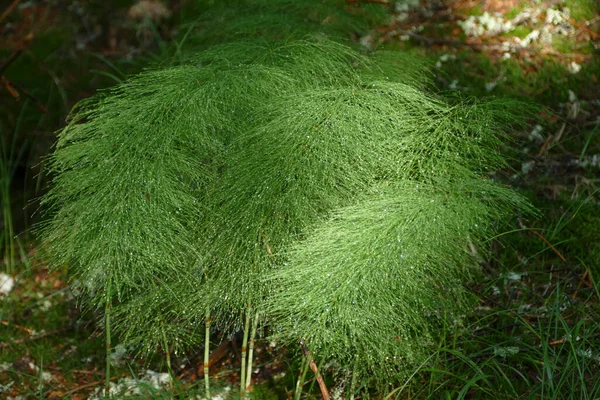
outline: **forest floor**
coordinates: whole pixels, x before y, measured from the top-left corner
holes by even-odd
[[[508,96],[539,104],[542,108],[527,130],[514,132],[513,171],[499,171],[498,178],[527,196],[540,211],[536,218],[514,218],[513,229],[492,240],[492,252],[481,262],[483,273],[471,286],[476,298],[472,315],[454,321],[444,332],[431,365],[415,372],[415,380],[404,388],[399,398],[592,398],[600,396],[600,237],[600,206],[597,193],[600,182],[600,14],[595,0],[557,0],[418,1],[412,6],[398,5],[392,11],[393,22],[353,37],[368,49],[380,48],[417,53],[431,62],[433,83],[442,91],[456,90],[475,97]],[[13,1],[14,6],[0,12],[0,135],[12,138],[13,149],[3,155],[3,165],[13,165],[10,198],[3,198],[3,215],[12,214],[15,232],[29,232],[36,200],[44,187],[42,156],[47,153],[70,108],[79,100],[165,56],[164,44],[177,35],[177,27],[165,22],[167,15],[178,12],[178,1],[152,11],[157,25],[139,23],[129,1],[95,2]],[[5,260],[0,279],[0,398],[89,398],[99,394],[103,383],[104,343],[93,317],[77,306],[78,281],[71,281],[66,270],[49,271],[31,235],[25,233],[10,241],[4,228]],[[191,398],[202,391],[202,357],[197,354],[174,355],[174,381],[169,380],[163,356],[144,364],[118,346],[114,350],[114,383],[129,394],[157,398]],[[254,399],[291,398],[299,368],[266,340],[258,340]],[[214,336],[212,376],[216,389],[214,398],[228,398],[235,390],[241,340]],[[318,397],[318,390],[311,377],[304,392]]]

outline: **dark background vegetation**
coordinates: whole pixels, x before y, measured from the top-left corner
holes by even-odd
[[[507,183],[528,197],[540,211],[538,220],[521,220],[517,214],[512,222],[514,229],[492,240],[492,253],[481,261],[484,274],[470,286],[479,299],[472,314],[447,326],[432,365],[416,371],[412,382],[392,393],[400,398],[592,398],[600,396],[600,297],[598,282],[600,278],[600,212],[597,189],[600,179],[600,61],[600,16],[596,0],[489,0],[480,2],[461,0],[415,2],[412,8],[399,5],[339,1],[339,7],[360,17],[361,7],[378,7],[391,18],[347,27],[344,35],[366,52],[379,48],[408,52],[430,61],[435,85],[440,91],[455,90],[474,96],[509,96],[540,105],[540,112],[527,131],[513,132],[513,171],[504,171]],[[102,384],[103,345],[90,316],[80,311],[75,298],[78,283],[70,281],[67,270],[49,272],[31,229],[39,217],[36,202],[48,183],[43,163],[72,107],[79,101],[149,66],[171,63],[195,46],[185,38],[208,2],[111,0],[16,0],[0,5],[0,171],[2,271],[16,281],[11,291],[3,294],[0,312],[0,397],[87,398]],[[274,352],[267,341],[260,342],[254,398],[287,398],[298,368],[283,351]],[[153,396],[169,398],[168,391],[153,387],[148,369],[165,372],[164,360],[159,357],[148,365],[115,353],[118,365],[114,381],[138,377]],[[193,354],[179,355],[175,392],[183,399],[194,395],[200,362]],[[218,364],[216,376],[224,389],[235,379],[236,340],[230,337],[213,357]],[[501,29],[481,22],[491,20],[515,23],[512,29]],[[236,14],[221,20],[222,30],[236,26]],[[328,24],[327,16],[309,14],[310,24]],[[479,36],[468,35],[471,24],[485,27]],[[340,380],[331,368],[329,384]]]

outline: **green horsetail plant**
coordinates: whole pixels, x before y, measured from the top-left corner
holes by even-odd
[[[319,360],[333,360],[353,372],[352,387],[395,382],[411,366],[421,361],[443,310],[460,310],[466,296],[461,283],[477,266],[470,248],[481,244],[500,219],[515,208],[529,209],[519,196],[491,180],[487,174],[507,165],[499,150],[503,143],[498,127],[514,118],[511,102],[459,103],[452,105],[426,92],[427,76],[420,64],[387,53],[366,57],[345,46],[318,37],[304,40],[259,40],[220,44],[189,58],[184,65],[145,72],[79,105],[61,135],[51,159],[53,186],[42,202],[51,216],[41,230],[54,265],[68,264],[87,289],[87,305],[103,310],[107,344],[107,391],[109,378],[111,331],[146,355],[161,347],[170,366],[170,354],[201,341],[204,324],[206,396],[209,395],[208,361],[211,325],[231,333],[244,328],[240,390],[242,398],[248,395],[251,385],[253,345],[260,321],[271,322],[276,329],[275,337],[288,341],[302,340]]]
[[[300,44],[295,42],[277,49],[262,44],[226,45],[203,53],[190,65],[145,73],[80,105],[73,113],[71,122],[60,135],[56,150],[50,159],[51,170],[55,175],[52,188],[42,201],[52,218],[40,228],[54,265],[68,264],[85,285],[89,306],[104,308],[107,339],[107,380],[109,371],[110,330],[115,329],[144,350],[165,347],[168,318],[159,318],[160,330],[145,330],[142,337],[136,336],[137,328],[149,326],[139,316],[146,315],[152,325],[162,310],[177,309],[164,304],[176,302],[178,292],[185,292],[185,285],[191,283],[193,287],[207,275],[206,269],[211,263],[212,246],[202,247],[197,239],[197,221],[212,221],[210,196],[218,197],[216,181],[224,167],[229,144],[243,129],[250,129],[258,106],[278,91],[293,92],[292,87],[307,85],[305,78],[313,73],[313,68],[326,68],[321,80],[334,80],[336,71],[346,66],[343,61],[351,52],[348,48],[329,42]],[[202,295],[203,311],[219,304],[206,290]],[[308,66],[303,60],[310,50],[317,63]],[[182,312],[181,319],[197,317]],[[295,50],[298,54],[293,62],[288,61]],[[158,311],[150,315],[139,310]],[[111,322],[111,313],[120,318]],[[304,75],[292,77],[302,70]],[[235,63],[228,58],[235,55]]]
[[[277,94],[268,102],[261,102],[247,130],[236,136],[230,144],[229,163],[216,186],[212,196],[214,211],[205,213],[207,220],[199,225],[209,229],[200,236],[207,242],[201,247],[212,250],[214,260],[210,274],[215,278],[210,286],[222,292],[216,297],[228,301],[219,301],[216,308],[232,304],[225,314],[233,310],[243,310],[250,304],[260,304],[265,295],[264,271],[270,270],[276,258],[276,254],[306,228],[328,212],[348,202],[377,179],[380,172],[375,164],[383,163],[380,155],[387,138],[386,132],[382,131],[369,133],[357,124],[380,110],[364,110],[364,115],[353,115],[357,110],[356,104],[364,92],[368,97],[371,83],[362,83],[359,71],[353,64],[360,63],[361,68],[368,68],[368,60],[351,53],[347,48],[329,44],[316,46],[305,42],[297,42],[279,49],[274,54],[282,54],[274,60],[281,63],[279,69],[295,81],[291,91],[274,90]],[[417,128],[421,121],[416,114],[403,122],[413,121],[406,129]],[[335,126],[328,120],[331,114],[341,115]],[[409,93],[406,102],[416,110],[420,110],[420,104],[413,104]],[[398,83],[402,87],[416,93],[409,85]],[[347,137],[336,133],[344,131]],[[258,286],[246,284],[254,281]]]
[[[59,137],[56,150],[50,159],[51,171],[55,174],[53,186],[42,201],[53,217],[41,229],[54,265],[68,264],[87,288],[89,305],[105,307],[105,325],[107,336],[107,387],[110,370],[111,305],[133,299],[139,301],[141,295],[175,276],[183,278],[190,265],[198,260],[199,254],[194,242],[194,222],[198,214],[206,185],[215,177],[215,167],[211,163],[222,149],[220,135],[227,131],[227,119],[214,101],[219,85],[202,85],[198,82],[209,82],[218,70],[184,67],[178,69],[142,75],[92,100],[83,103],[74,111],[72,120]],[[164,344],[164,334],[151,339]],[[147,106],[138,108],[140,102]]]
[[[288,263],[273,273],[274,284],[283,289],[270,299],[273,305],[271,312],[284,339],[291,341],[303,338],[318,358],[327,358],[349,368],[355,365],[353,380],[357,379],[364,385],[377,384],[383,389],[388,383],[401,381],[412,368],[425,359],[428,345],[433,343],[435,328],[446,313],[464,311],[466,295],[462,282],[475,264],[475,256],[468,251],[470,242],[487,231],[490,216],[497,213],[472,197],[473,193],[449,193],[447,189],[407,181],[397,185],[378,187],[355,205],[341,209],[331,220],[325,222],[290,252]]]

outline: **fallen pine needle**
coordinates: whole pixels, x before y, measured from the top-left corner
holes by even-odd
[[[63,398],[76,392],[92,387],[101,385],[105,383],[105,382],[104,378],[103,380],[97,381],[82,385],[61,394]],[[110,379],[111,381],[129,375],[129,373],[122,373],[122,374],[114,376],[113,375]]]
[[[0,343],[0,349],[7,348],[12,345],[14,345],[21,344],[26,342],[43,338],[52,335],[66,331],[72,328],[68,327],[66,328],[62,328],[40,333],[26,338],[19,339],[9,343],[7,342]]]
[[[8,322],[10,321],[3,320],[1,322],[0,320],[0,324],[8,327],[12,327],[19,330],[27,333],[31,335],[33,335],[35,334],[35,330],[19,325]]]

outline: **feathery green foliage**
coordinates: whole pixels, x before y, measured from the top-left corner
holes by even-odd
[[[342,365],[352,366],[357,358],[360,369],[354,372],[379,381],[382,385],[395,381],[423,360],[434,337],[436,327],[445,314],[457,312],[465,305],[466,295],[462,283],[476,264],[474,255],[470,252],[471,238],[480,238],[487,230],[491,218],[498,212],[481,201],[478,194],[451,192],[438,187],[406,181],[396,185],[379,187],[352,206],[341,209],[335,216],[321,225],[291,251],[289,262],[273,274],[275,284],[283,289],[271,298],[278,325],[289,341],[302,337],[310,344],[317,357],[338,359]]]
[[[341,44],[321,38],[297,40],[245,40],[217,45],[190,58],[184,65],[145,72],[79,105],[60,137],[51,164],[54,185],[42,202],[51,216],[41,230],[54,265],[68,264],[86,285],[89,304],[111,312],[106,320],[125,342],[149,353],[160,347],[174,351],[199,339],[207,308],[211,310],[218,326],[235,331],[242,324],[244,312],[263,316],[276,327],[276,336],[288,340],[303,339],[319,358],[332,358],[348,367],[359,365],[356,375],[365,383],[388,384],[424,357],[437,320],[463,305],[466,295],[461,283],[477,264],[472,248],[479,247],[501,218],[516,207],[527,211],[528,205],[513,192],[489,179],[489,172],[505,167],[500,129],[515,119],[522,105],[499,101],[483,103],[458,101],[453,104],[426,92],[427,76],[420,64],[386,53],[366,57]]]
[[[487,178],[484,173],[490,166],[495,169],[505,165],[496,148],[501,143],[496,133],[499,121],[493,110],[509,111],[504,103],[450,106],[401,85],[387,84],[383,90],[376,85],[352,94],[355,107],[351,112],[338,105],[338,118],[330,117],[331,125],[337,127],[324,136],[349,140],[346,151],[322,152],[340,157],[330,164],[338,166],[348,163],[351,174],[336,173],[355,196],[349,196],[351,205],[341,208],[330,218],[314,225],[307,238],[294,243],[285,263],[272,274],[274,286],[284,288],[270,297],[271,312],[283,333],[290,340],[305,338],[319,357],[339,359],[342,365],[350,366],[359,358],[360,372],[384,384],[393,381],[393,375],[406,372],[408,366],[422,361],[436,321],[446,312],[460,311],[465,295],[461,282],[476,263],[472,248],[490,233],[494,223],[516,207],[527,210],[527,204],[517,195]],[[364,184],[354,188],[348,182]],[[361,176],[364,171],[372,175]]]

